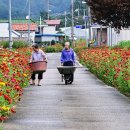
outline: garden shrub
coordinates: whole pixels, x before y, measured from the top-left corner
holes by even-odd
[[[82,50],[88,48],[84,46],[77,46],[79,47],[75,47],[74,50],[76,53],[80,52]]]
[[[130,41],[122,41],[117,44],[119,45],[115,45],[114,48],[130,48]]]
[[[48,46],[45,48],[45,52],[48,53],[50,53],[61,52],[63,48],[63,46],[59,44],[55,44],[57,45]]]
[[[76,41],[76,46],[73,48],[76,53],[80,52],[82,50],[87,48],[86,45],[86,41],[82,39]]]
[[[13,48],[18,49],[19,48],[23,48],[28,46],[28,43],[24,41],[14,41],[12,47]],[[0,41],[0,45],[4,47],[2,48],[9,48],[9,42],[7,41],[2,41],[1,43]]]
[[[45,49],[46,54],[47,53],[51,53],[56,52],[55,47],[53,46],[47,46]]]
[[[9,42],[7,41],[2,41],[1,43],[0,41],[0,46],[2,46],[4,48],[8,48],[9,46]]]

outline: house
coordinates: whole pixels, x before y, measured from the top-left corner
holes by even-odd
[[[118,32],[114,29],[110,28],[107,28],[108,43],[109,46],[117,45],[119,42],[124,41],[130,40],[130,28],[126,29],[123,29]]]
[[[45,20],[46,24],[42,25],[39,25],[38,27],[38,31],[36,33],[35,37],[35,41],[36,43],[47,42],[51,43],[51,41],[55,41],[60,42],[58,41],[63,41],[63,40],[65,36],[65,34],[59,33],[58,34],[57,28],[60,24],[60,20]]]
[[[44,20],[45,23],[49,26],[56,26],[56,30],[58,30],[60,26],[61,20]]]
[[[35,42],[37,43],[46,42],[50,42],[54,40],[55,41],[62,41],[65,36],[65,34],[58,33],[56,30],[56,26],[45,26],[47,25],[43,26],[40,27],[38,32],[36,33],[35,38]]]
[[[7,41],[9,38],[9,24],[7,23],[0,23],[0,41]],[[13,30],[12,33],[12,37],[15,38],[20,38],[20,33],[17,32]]]
[[[130,40],[130,29],[123,29],[117,32],[114,28],[102,26],[95,24],[97,25],[93,25],[91,26],[92,40],[95,40],[97,43],[97,45],[100,45],[101,41],[103,41],[101,42],[109,46],[117,45],[120,41],[126,40]],[[102,29],[102,34],[101,32]]]
[[[75,40],[79,39],[83,38],[81,39],[86,39],[86,35],[88,37],[88,30],[88,28],[86,32],[85,29],[74,27],[74,38]],[[73,28],[69,27],[65,27],[67,28],[60,28],[63,33],[70,38],[71,38],[71,29]],[[86,33],[87,33],[87,34],[86,34]]]
[[[63,40],[65,36],[64,34],[36,34],[35,38],[35,42],[38,43],[46,42],[51,43],[53,41],[60,42],[58,41],[63,41]]]
[[[27,38],[28,36],[28,23],[13,23],[12,26],[12,30],[14,30],[18,32],[19,34],[20,32],[20,37],[24,37]],[[31,23],[30,26],[30,36],[32,41],[34,42],[35,34],[35,33],[37,29],[37,24],[35,23]]]
[[[102,41],[104,44],[107,44],[108,40],[108,34],[107,27],[102,26],[95,24],[91,26],[91,37],[92,35],[91,40],[92,40],[96,41],[96,45],[100,45]]]
[[[13,40],[17,39],[26,40],[27,42],[28,38],[28,20],[24,19],[13,19],[12,22],[12,32]],[[9,25],[8,20],[0,20],[0,24],[2,29],[1,32],[2,32],[1,35],[3,35],[5,37],[10,37],[6,35],[10,34],[9,33]],[[37,25],[35,22],[36,21],[32,21],[31,19],[30,24],[30,33],[31,39],[33,42],[35,37],[35,33],[36,31],[38,26]],[[5,30],[7,31],[4,31]]]

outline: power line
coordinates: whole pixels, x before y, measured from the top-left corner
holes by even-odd
[[[27,7],[29,0],[26,0],[26,2],[25,6],[22,11],[22,13],[24,13]]]

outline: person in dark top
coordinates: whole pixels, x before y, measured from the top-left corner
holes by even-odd
[[[68,42],[65,43],[65,47],[62,51],[61,56],[61,65],[66,66],[74,66],[75,64],[75,57],[74,52],[72,48],[70,48],[70,43]],[[71,73],[70,78],[68,82],[71,84],[72,84],[73,80],[74,74],[72,74]]]

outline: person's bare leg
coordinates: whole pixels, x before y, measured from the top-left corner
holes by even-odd
[[[35,80],[31,80],[33,81],[30,81],[30,85],[35,85]]]
[[[36,85],[35,84],[35,80],[32,80],[32,84]]]

